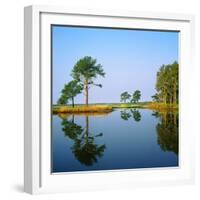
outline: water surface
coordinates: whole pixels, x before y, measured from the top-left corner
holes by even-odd
[[[110,113],[97,115],[92,114],[70,115],[60,114],[62,115],[53,115],[52,126],[52,172],[69,172],[80,171],[103,170],[126,169],[161,167],[173,167],[178,166],[178,112],[164,112],[160,113],[145,109],[117,109]]]

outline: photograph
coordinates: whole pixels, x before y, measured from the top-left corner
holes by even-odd
[[[76,26],[51,24],[51,173],[104,171],[108,170],[133,170],[153,168],[170,168],[179,167],[179,35],[179,31],[158,30],[108,27]]]

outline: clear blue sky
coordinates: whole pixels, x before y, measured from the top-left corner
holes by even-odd
[[[53,103],[56,103],[59,97],[64,84],[72,80],[71,71],[75,63],[81,58],[85,56],[91,56],[97,59],[97,62],[101,64],[106,74],[104,78],[97,78],[96,82],[102,84],[103,88],[94,87],[89,90],[89,103],[99,103],[120,102],[120,94],[125,91],[132,93],[139,88],[142,94],[141,101],[147,101],[151,100],[151,96],[155,93],[155,88],[156,74],[159,68],[163,64],[168,64],[178,60],[178,40],[179,32],[173,32],[153,31],[133,30],[107,29],[57,26],[53,26],[52,35],[53,42],[52,51],[53,61],[52,65],[53,81],[53,92]],[[79,94],[75,99],[75,103],[85,103],[85,95]]]

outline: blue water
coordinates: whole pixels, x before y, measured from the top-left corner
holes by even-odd
[[[178,166],[178,118],[177,114],[171,113],[160,114],[146,109],[139,109],[135,110],[125,109],[117,109],[110,113],[102,115],[53,115],[52,126],[52,172],[69,172],[80,171],[103,170],[126,169],[160,167],[170,167]]]

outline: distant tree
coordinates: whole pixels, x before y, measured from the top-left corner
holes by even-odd
[[[81,93],[82,89],[83,89],[82,85],[77,82],[76,80],[73,80],[71,81],[67,84],[64,85],[64,87],[61,92],[61,97],[59,98],[59,102],[61,102],[61,104],[65,104],[69,101],[67,100],[71,100],[73,108],[74,106],[74,98],[77,94]]]
[[[122,93],[121,96],[121,102],[127,103],[125,102],[130,99],[131,95],[126,91]]]
[[[138,90],[136,90],[133,94],[132,96],[131,103],[138,103],[141,97],[141,92]]]
[[[101,86],[103,85],[94,83],[94,79],[98,77],[96,76],[100,76],[104,77],[105,75],[105,73],[102,67],[102,65],[98,64],[97,65],[97,60],[89,56],[85,56],[77,62],[74,66],[71,74],[74,79],[83,85],[83,88],[85,92],[86,98],[86,104],[88,107],[88,91],[90,88],[90,86],[94,85],[99,87],[103,87]]]

